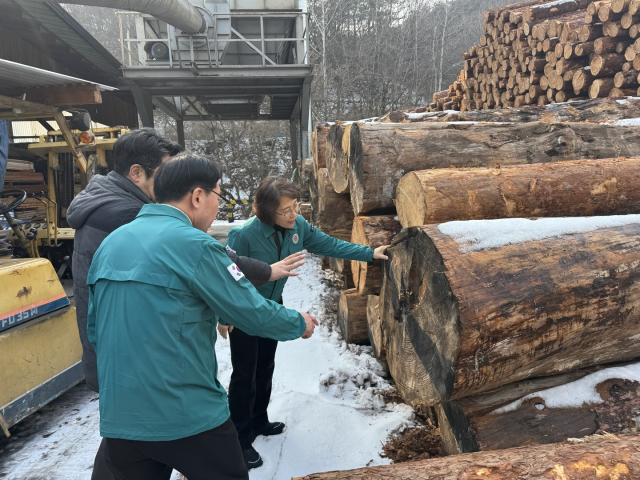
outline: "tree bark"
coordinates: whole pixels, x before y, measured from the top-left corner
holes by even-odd
[[[295,477],[291,480],[469,480],[477,478],[491,480],[592,480],[596,478],[626,480],[640,477],[640,435],[624,435],[590,436],[586,439],[558,444],[523,447],[492,452],[482,452],[358,469],[311,474],[303,477]]]
[[[351,131],[350,189],[353,208],[356,215],[375,211],[380,212],[393,209],[393,200],[397,184],[401,177],[411,171],[434,168],[492,166],[525,163],[542,163],[566,160],[631,156],[640,147],[640,132],[638,128],[590,124],[554,124],[534,122],[526,124],[449,124],[445,123],[387,124],[368,124],[354,125]]]
[[[395,220],[393,215],[385,216],[359,216],[354,218],[351,240],[354,243],[368,246],[373,249],[381,246],[390,244],[392,239],[402,228],[399,221]],[[372,294],[378,295],[380,291],[381,281],[381,262],[376,260],[372,263],[357,261],[351,261],[351,269],[355,286],[361,295]]]
[[[379,359],[385,359],[385,354],[384,341],[382,335],[382,327],[379,306],[379,295],[367,295],[367,320],[369,341],[373,349],[375,357]]]
[[[349,196],[348,194],[340,194],[336,193],[330,181],[327,169],[321,168],[318,173],[317,184],[318,195],[316,220],[318,227],[326,233],[342,240],[350,241],[354,217]]]
[[[360,296],[355,288],[341,291],[338,312],[338,323],[342,331],[346,343],[369,344],[367,316],[367,296]]]
[[[640,224],[633,224],[477,250],[473,250],[441,232],[442,224],[405,229],[395,238],[385,270],[380,298],[380,306],[390,371],[404,399],[410,403],[431,405],[480,393],[524,379],[561,373],[598,364],[632,359],[638,356],[637,341],[632,338],[640,333],[640,263],[637,259],[637,250],[640,246]],[[539,226],[518,219],[490,221],[483,228],[492,228],[492,222],[513,222],[514,231],[524,228],[532,232]]]
[[[589,97],[592,98],[604,97],[608,96],[612,89],[615,88],[613,76],[608,78],[599,78],[594,80],[592,84],[589,88]]]
[[[605,53],[607,54],[597,55],[590,62],[591,72],[594,77],[613,77],[616,73],[622,69],[622,66],[625,62],[624,56],[614,53]]]
[[[456,220],[463,220],[520,217],[547,217],[609,215],[640,213],[640,158],[624,159],[583,160],[554,163],[506,166],[499,169],[482,168],[468,169],[437,169],[410,172],[401,179],[397,188],[396,205],[400,222],[404,228]]]
[[[596,370],[590,369],[557,376],[540,378],[503,387],[490,393],[449,402],[435,407],[444,451],[448,454],[470,453],[476,451],[497,450],[522,446],[561,442],[571,438],[581,438],[598,432],[617,433],[631,426],[627,424],[613,424],[607,419],[617,417],[616,412],[621,410],[626,402],[638,403],[638,382],[612,378],[599,383],[595,388],[603,403],[560,408],[546,405],[544,399],[534,394],[546,389],[568,384]],[[523,403],[507,411],[497,410],[521,398]],[[624,418],[615,418],[619,421],[632,420]],[[528,395],[532,398],[522,399]]]

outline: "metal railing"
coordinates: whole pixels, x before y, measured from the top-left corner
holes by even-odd
[[[240,18],[258,18],[260,23],[260,36],[256,38],[248,38],[231,26],[230,35],[218,36],[218,28],[214,28],[213,38],[209,38],[208,34],[175,34],[174,38],[147,38],[146,32],[143,38],[139,38],[137,32],[124,17],[131,16],[142,18],[138,12],[116,11],[119,21],[121,52],[121,62],[124,68],[153,67],[186,68],[214,68],[222,66],[219,44],[239,42],[245,44],[261,57],[262,67],[285,65],[290,65],[289,58],[293,53],[293,64],[300,65],[309,64],[309,12],[286,13],[280,12],[252,12],[210,13],[217,27],[218,16],[230,21]],[[294,20],[282,37],[266,37],[265,32],[265,19],[283,19],[290,18]],[[167,44],[169,56],[166,61],[153,61],[148,58],[144,47],[149,42]],[[267,51],[267,45],[272,42],[280,42],[273,59]],[[206,60],[196,57],[197,50],[206,44]],[[302,35],[291,36],[301,27]],[[247,66],[225,63],[225,66]],[[179,48],[187,43],[189,48]],[[174,51],[172,44],[177,47]]]

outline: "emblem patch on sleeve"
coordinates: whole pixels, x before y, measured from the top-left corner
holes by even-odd
[[[225,247],[227,251],[232,253],[236,254],[236,251],[232,249],[232,248],[227,245],[226,247]]]
[[[240,269],[239,269],[235,263],[231,264],[227,268],[234,280],[237,281],[245,276],[244,275]]]

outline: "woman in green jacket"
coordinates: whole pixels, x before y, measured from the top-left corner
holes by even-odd
[[[331,237],[310,224],[299,214],[299,191],[296,185],[282,177],[267,177],[260,183],[253,205],[255,216],[241,226],[231,229],[226,246],[240,255],[261,260],[270,264],[304,249],[318,255],[369,262],[375,259],[387,259],[385,246],[373,250],[366,246],[351,243]],[[255,468],[262,465],[262,459],[252,446],[253,440],[259,435],[276,435],[284,430],[283,422],[269,422],[267,412],[271,391],[277,341],[247,334],[236,328],[230,327],[229,332],[233,370],[229,388],[229,405],[233,422],[237,430],[247,468]],[[282,303],[282,292],[287,281],[286,277],[276,281],[270,281],[257,289],[267,299]],[[220,327],[222,336],[226,337],[226,327]]]

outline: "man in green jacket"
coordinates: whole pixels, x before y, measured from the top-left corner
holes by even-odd
[[[218,211],[220,168],[208,158],[186,153],[170,159],[159,168],[155,178],[155,194],[158,204],[145,205],[134,221],[116,230],[102,244],[94,256],[87,280],[90,289],[87,336],[96,350],[100,391],[100,431],[106,442],[106,462],[117,479],[169,479],[173,467],[190,479],[249,479],[234,426],[230,421],[226,393],[217,379],[217,362],[215,352],[218,319],[252,334],[282,340],[311,337],[317,322],[313,316],[288,309],[261,296],[228,257],[223,247],[206,233]]]

